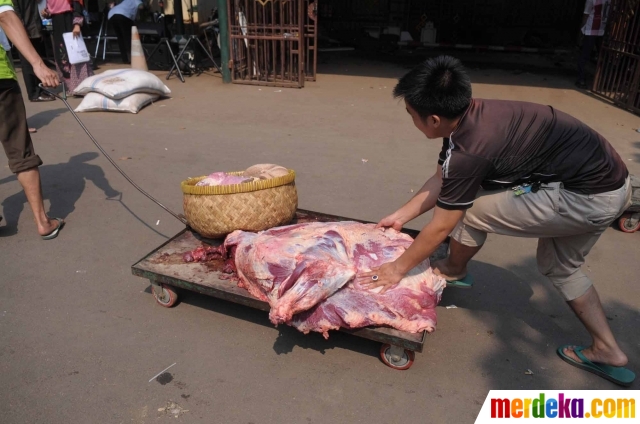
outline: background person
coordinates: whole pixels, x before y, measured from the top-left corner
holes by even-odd
[[[50,17],[52,20],[54,47],[54,53],[57,67],[66,85],[67,91],[72,94],[81,82],[88,77],[93,75],[93,70],[90,61],[76,64],[71,64],[69,61],[66,47],[63,36],[64,33],[72,32],[75,38],[82,37],[81,28],[84,22],[84,8],[82,0],[47,0],[47,8],[43,11],[42,16],[46,18]]]
[[[116,5],[113,3],[109,4],[111,9],[108,15],[109,23],[116,33],[123,63],[127,64],[131,64],[131,45],[132,31],[138,11],[144,7],[142,0],[124,0]]]
[[[580,88],[587,88],[585,68],[591,57],[594,46],[601,44],[602,38],[604,34],[610,7],[611,0],[586,0],[581,29],[582,35],[583,33],[581,54],[578,61],[578,75],[576,85]]]
[[[42,163],[40,157],[36,154],[28,131],[25,108],[16,74],[9,56],[10,47],[5,37],[5,33],[33,68],[35,74],[45,87],[55,87],[59,85],[59,79],[55,72],[48,68],[35,50],[29,38],[19,17],[14,11],[11,0],[0,0],[0,141],[8,158],[10,170],[15,174],[25,193],[34,215],[38,232],[45,241],[55,238],[64,224],[62,219],[50,218],[45,213],[41,189],[40,174],[38,168]]]

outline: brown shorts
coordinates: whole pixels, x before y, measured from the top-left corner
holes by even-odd
[[[515,196],[513,190],[480,191],[473,205],[465,214],[452,233],[452,238],[466,246],[482,246],[490,233],[519,237],[529,237],[538,238],[537,260],[539,271],[550,279],[563,297],[568,301],[578,298],[591,287],[592,282],[580,269],[587,255],[606,228],[630,206],[631,201],[630,177],[620,189],[604,193],[588,195],[577,194],[564,189],[562,183],[551,183],[544,186],[536,193],[531,193]]]
[[[35,154],[31,138],[28,129],[25,107],[18,82],[14,80],[1,79],[0,82],[0,140],[9,161],[9,168],[14,173],[18,173],[42,165],[42,162],[39,156]]]

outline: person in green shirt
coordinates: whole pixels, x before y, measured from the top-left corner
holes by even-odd
[[[0,0],[0,140],[7,156],[10,170],[14,173],[24,190],[28,201],[33,212],[39,234],[45,241],[55,238],[64,224],[63,219],[49,218],[45,213],[41,189],[40,175],[38,167],[42,164],[40,157],[35,153],[28,129],[24,103],[10,56],[9,39],[28,62],[32,65],[34,72],[45,87],[55,87],[60,84],[57,74],[46,66],[33,47],[20,19],[14,10],[11,0]]]

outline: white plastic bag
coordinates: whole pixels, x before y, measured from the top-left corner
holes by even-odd
[[[88,62],[92,59],[91,58],[87,50],[87,48],[83,38],[80,36],[75,38],[72,32],[63,33],[63,38],[67,52],[70,64],[76,64]]]
[[[119,100],[127,97],[133,94],[142,93],[155,94],[161,96],[168,96],[171,92],[158,77],[149,72],[128,68],[129,69],[109,70],[102,73],[85,79],[76,89],[74,94],[82,96],[92,92],[99,93],[111,99]]]
[[[122,112],[137,113],[145,106],[157,100],[160,96],[156,94],[140,93],[135,94],[120,100],[115,100],[98,93],[88,93],[80,104],[75,110],[75,112],[86,112],[101,111]]]

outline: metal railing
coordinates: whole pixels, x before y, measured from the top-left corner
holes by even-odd
[[[300,88],[304,86],[306,70],[313,72],[310,79],[315,79],[315,70],[317,61],[315,57],[315,46],[317,38],[316,21],[308,18],[309,0],[228,0],[228,4],[232,81],[236,83]],[[313,48],[313,57],[306,62],[306,51]]]
[[[600,51],[595,79],[592,91],[612,101],[617,105],[628,109],[640,115],[640,0],[613,0],[612,2],[607,31]]]

